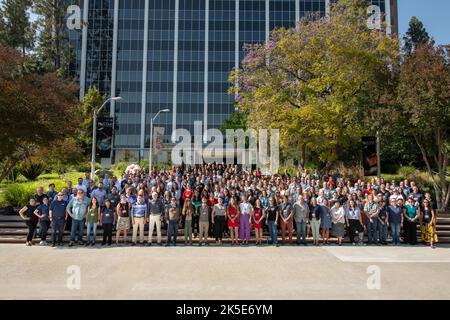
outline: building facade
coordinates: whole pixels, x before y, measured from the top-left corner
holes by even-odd
[[[159,110],[167,108],[172,112],[160,114],[154,123],[155,127],[164,128],[164,142],[169,143],[173,129],[184,128],[193,133],[194,121],[202,121],[205,129],[220,127],[224,120],[234,111],[233,100],[227,93],[229,85],[228,79],[231,69],[238,67],[243,57],[243,44],[248,43],[261,43],[267,39],[271,30],[277,27],[294,27],[297,20],[312,13],[327,15],[329,0],[64,0],[70,8],[68,12],[76,13],[77,7],[84,22],[80,27],[69,29],[69,39],[73,47],[76,58],[71,65],[71,71],[80,83],[80,100],[90,87],[94,86],[111,96],[121,96],[124,101],[111,103],[108,110],[111,117],[115,118],[116,131],[113,140],[113,156],[125,150],[133,151],[140,157],[147,156],[150,143],[150,120]],[[371,0],[385,16],[389,32],[397,33],[397,0]]]

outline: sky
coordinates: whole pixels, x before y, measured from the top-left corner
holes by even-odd
[[[400,33],[403,34],[407,31],[410,18],[415,15],[420,21],[421,20],[430,36],[434,37],[436,44],[450,44],[450,0],[398,0],[399,22]]]
[[[410,18],[414,16],[418,17],[423,23],[428,32],[435,40],[437,44],[450,44],[450,0],[398,0],[399,18],[399,23],[400,33],[403,34],[407,31]],[[4,1],[0,0],[0,4]]]

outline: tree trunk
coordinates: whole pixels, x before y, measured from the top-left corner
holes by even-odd
[[[4,167],[2,168],[0,176],[0,182],[1,182],[9,175],[11,171],[17,163],[20,160],[14,159],[9,159]]]

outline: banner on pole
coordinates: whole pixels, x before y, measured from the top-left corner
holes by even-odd
[[[366,176],[372,176],[377,174],[377,169],[378,163],[376,146],[377,144],[377,137],[362,137],[362,150],[364,174]]]
[[[113,128],[113,117],[101,117],[103,118],[98,118],[97,123],[97,131],[96,152],[96,156],[102,158],[109,158],[111,155],[112,140]]]
[[[156,151],[157,154],[162,148],[163,146],[164,131],[165,131],[164,127],[154,127],[153,143],[153,147]]]

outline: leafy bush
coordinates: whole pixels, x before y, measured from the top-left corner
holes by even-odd
[[[388,174],[397,174],[399,172],[400,166],[396,164],[384,164],[386,165],[382,165],[382,172]]]
[[[418,171],[415,167],[411,166],[404,166],[400,168],[398,172],[400,176],[401,176],[405,178],[411,179],[412,178],[416,175]]]
[[[149,165],[149,161],[144,159],[139,161],[139,166],[143,169],[147,169]]]
[[[41,162],[28,159],[19,164],[19,171],[26,179],[30,181],[34,181],[43,173],[45,169],[45,165]]]
[[[119,162],[116,166],[117,170],[123,173],[124,173],[128,165],[127,163],[123,162]]]
[[[86,161],[83,161],[73,167],[74,169],[75,170],[79,172],[90,172],[91,170],[91,163]],[[96,163],[95,166],[95,170],[99,170],[101,169],[101,165],[98,163]]]
[[[14,207],[21,207],[25,206],[28,202],[29,197],[33,196],[35,194],[36,190],[35,188],[30,185],[27,186],[18,184],[13,184],[6,189],[3,196],[6,203]]]

